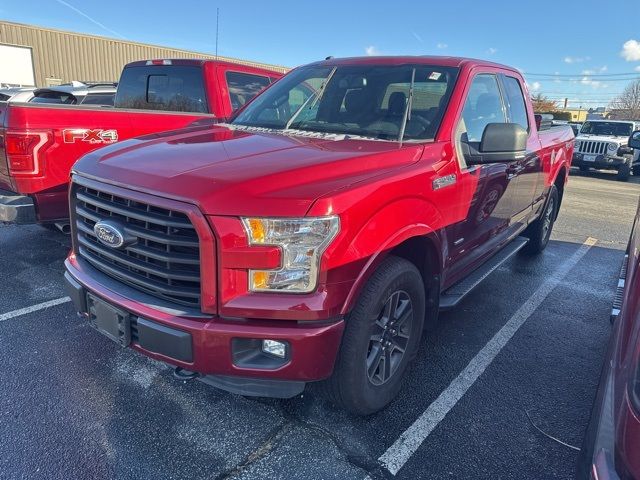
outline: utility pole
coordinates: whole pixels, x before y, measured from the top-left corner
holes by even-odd
[[[565,98],[564,101],[564,110],[567,110],[568,104],[568,98]]]
[[[216,32],[215,51],[215,55],[216,61],[218,58],[218,48],[219,28],[219,8],[216,8]]]

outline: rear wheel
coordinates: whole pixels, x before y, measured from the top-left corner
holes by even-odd
[[[554,184],[550,189],[546,205],[540,217],[526,228],[524,235],[528,237],[529,241],[523,250],[529,254],[537,254],[543,251],[547,245],[555,222],[559,205],[559,197],[557,188]]]
[[[417,352],[423,329],[425,310],[425,291],[421,275],[413,264],[399,257],[390,257],[381,264],[365,286],[353,310],[345,320],[346,325],[341,347],[332,377],[324,382],[325,392],[331,402],[357,415],[368,415],[385,407],[397,394],[401,387],[403,376]]]

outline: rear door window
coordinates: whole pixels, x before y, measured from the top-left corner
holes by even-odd
[[[201,67],[164,65],[162,66],[151,66],[129,67],[124,70],[119,82],[115,99],[115,107],[122,108],[204,113],[208,113],[208,108],[204,86],[203,73]]]
[[[231,105],[234,111],[242,107],[246,103],[252,99],[272,82],[268,77],[237,72],[227,71],[226,77]]]

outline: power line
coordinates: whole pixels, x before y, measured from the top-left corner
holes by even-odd
[[[536,81],[551,81],[560,83],[561,82],[583,83],[585,82],[628,82],[633,81],[640,80],[640,76],[624,78],[599,78],[593,75],[583,75],[579,77],[567,78],[557,78],[553,77],[549,78],[535,78]],[[598,78],[597,80],[592,80],[592,76]]]
[[[619,76],[638,75],[638,71],[633,72],[621,73],[611,73],[607,74],[603,73],[592,73],[588,74],[583,72],[582,73],[568,74],[544,73],[528,73],[530,72],[522,73],[526,76],[533,76],[556,77],[574,77],[583,76],[606,77],[614,77]]]

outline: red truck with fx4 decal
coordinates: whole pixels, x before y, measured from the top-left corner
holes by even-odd
[[[259,95],[226,124],[202,126],[129,140],[87,154],[73,166],[70,202],[73,247],[65,263],[68,292],[86,322],[121,345],[175,366],[178,378],[199,380],[244,395],[290,397],[301,393],[308,382],[321,381],[330,400],[355,414],[369,414],[386,406],[400,390],[402,378],[417,352],[424,331],[435,324],[439,310],[453,307],[487,275],[521,249],[535,254],[545,249],[560,206],[573,152],[574,135],[569,125],[540,130],[523,77],[516,69],[479,60],[427,56],[330,59],[295,69]]]
[[[68,184],[71,167],[78,158],[94,149],[136,136],[185,127],[199,120],[220,121],[227,118],[265,87],[283,75],[279,72],[230,62],[207,60],[151,60],[130,63],[124,67],[116,93],[114,108],[95,105],[87,106],[28,103],[23,104],[0,102],[0,222],[55,224],[64,231],[68,231]]]

